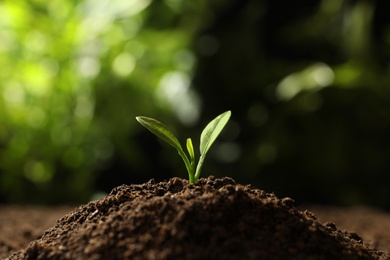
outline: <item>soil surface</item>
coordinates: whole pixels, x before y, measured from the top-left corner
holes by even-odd
[[[325,209],[319,214],[321,223],[314,214],[306,210],[298,210],[290,198],[279,199],[274,195],[252,187],[238,184],[231,178],[218,179],[212,176],[200,180],[196,185],[188,184],[187,180],[173,178],[166,182],[157,183],[153,180],[140,185],[123,185],[116,188],[106,197],[73,209],[66,207],[48,210],[44,208],[39,209],[39,215],[35,220],[34,209],[13,207],[0,207],[0,258],[17,259],[390,259],[388,235],[383,235],[383,241],[378,233],[364,233],[368,238],[368,244],[355,232],[359,232],[359,225],[350,227],[349,232],[339,230],[334,223],[323,221],[332,221],[341,223],[343,210],[339,211],[339,217],[335,213],[333,221],[329,217],[329,210]],[[381,219],[383,232],[388,227],[390,217],[384,213]],[[361,219],[359,223],[371,224],[370,220]],[[346,226],[353,222],[345,221]],[[365,214],[373,212],[367,209]],[[321,212],[321,207],[316,212]]]

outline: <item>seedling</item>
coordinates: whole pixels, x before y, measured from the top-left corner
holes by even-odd
[[[136,117],[137,121],[151,132],[168,143],[176,149],[184,162],[189,175],[189,183],[197,183],[199,178],[206,154],[228,121],[231,115],[231,111],[226,111],[218,116],[209,123],[204,129],[201,134],[200,141],[200,157],[197,165],[195,169],[195,163],[196,163],[194,150],[191,138],[187,138],[186,145],[189,157],[185,153],[180,143],[173,133],[163,124],[157,120],[152,118],[141,116]]]

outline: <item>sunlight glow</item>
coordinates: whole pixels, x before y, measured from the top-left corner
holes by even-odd
[[[134,57],[129,53],[127,52],[123,52],[116,57],[112,65],[114,71],[118,76],[125,77],[131,74],[135,67],[136,61]]]
[[[78,71],[80,75],[86,78],[94,78],[100,71],[101,67],[99,61],[94,57],[90,56],[84,56],[86,57],[81,57],[78,61]]]
[[[326,64],[322,63],[317,63],[307,67],[304,71],[294,73],[289,75],[280,82],[276,89],[277,95],[281,100],[288,100],[292,98],[302,91],[316,91],[324,87],[331,85],[334,81],[334,73],[332,69]]]
[[[83,22],[79,29],[78,34],[81,39],[91,39],[97,37],[101,33],[105,31],[112,23],[114,19],[124,17],[128,18],[139,13],[143,10],[150,4],[151,0],[131,0],[127,1],[117,0],[102,0],[98,1],[92,0],[88,0],[79,5],[79,12],[85,17]]]
[[[17,105],[23,105],[23,104],[25,100],[25,91],[23,87],[17,82],[10,82],[4,86],[3,93],[4,100],[10,104]]]
[[[197,94],[194,90],[190,88],[190,79],[188,74],[177,71],[173,71],[165,74],[160,82],[158,89],[156,91],[157,98],[163,102],[167,103],[171,106],[181,122],[187,125],[192,125],[196,123],[199,117],[200,110],[200,105],[199,98]]]

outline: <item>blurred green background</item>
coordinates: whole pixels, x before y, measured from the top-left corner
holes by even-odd
[[[83,203],[121,184],[141,183],[153,178],[159,181],[175,176],[187,178],[185,167],[175,150],[159,140],[136,122],[135,116],[142,115],[157,118],[171,128],[183,143],[186,137],[197,139],[206,123],[222,112],[230,109],[233,113],[231,120],[210,152],[203,168],[203,175],[230,176],[240,183],[252,185],[281,196],[290,196],[298,201],[344,205],[363,204],[390,209],[390,62],[390,22],[385,1],[352,0],[292,1],[256,0],[213,1],[91,0],[77,1],[55,0],[48,1],[38,0],[25,1],[3,0],[0,6],[0,203]]]

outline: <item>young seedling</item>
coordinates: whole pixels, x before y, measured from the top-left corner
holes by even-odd
[[[196,163],[194,150],[191,138],[187,138],[186,145],[189,157],[187,156],[178,140],[170,130],[163,124],[157,120],[152,118],[141,116],[136,117],[137,121],[151,132],[165,141],[175,148],[178,152],[184,162],[189,175],[189,183],[197,183],[199,178],[206,154],[230,118],[231,114],[231,111],[226,111],[211,121],[204,129],[201,134],[200,141],[200,157],[197,165],[195,169],[195,163]]]

